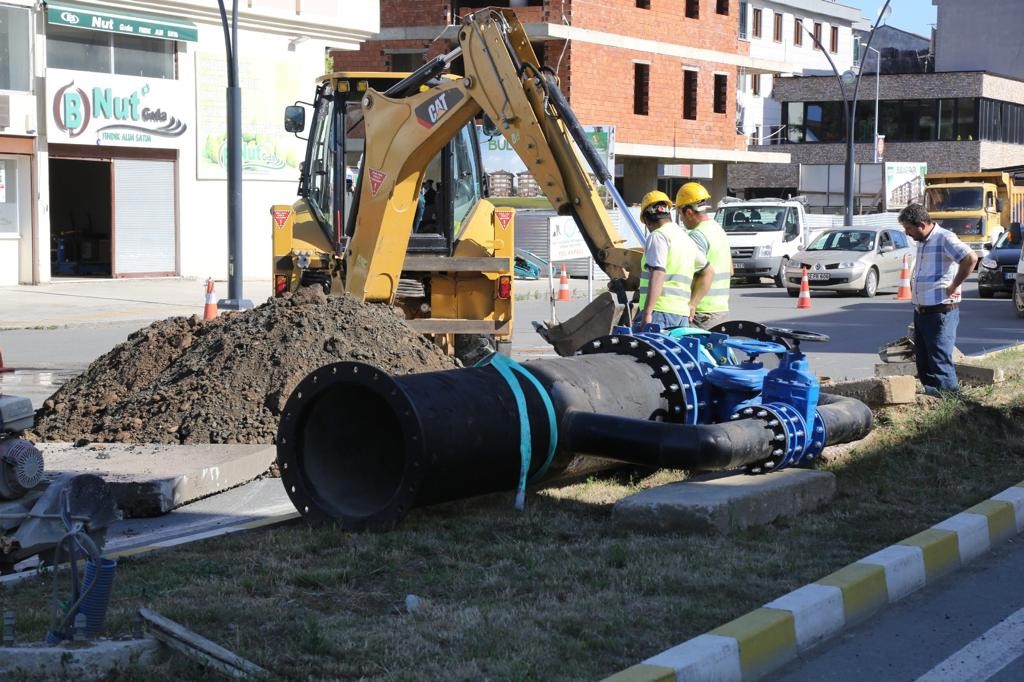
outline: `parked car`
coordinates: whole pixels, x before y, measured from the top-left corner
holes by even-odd
[[[873,298],[879,289],[898,289],[904,256],[907,256],[908,267],[912,268],[914,252],[904,232],[898,228],[846,226],[829,230],[816,237],[807,248],[794,254],[786,270],[786,287],[790,296],[798,297],[803,267],[807,268],[809,289],[861,294]]]
[[[1015,231],[1009,230],[1002,232],[985,257],[981,259],[978,269],[978,293],[981,298],[991,298],[996,292],[1004,292],[1012,296],[1016,281],[1017,265],[1021,255],[1021,238],[1019,229]]]

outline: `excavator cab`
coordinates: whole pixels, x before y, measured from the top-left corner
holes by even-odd
[[[410,74],[375,72],[336,72],[321,78],[313,104],[289,106],[285,113],[285,129],[298,134],[305,131],[307,110],[309,119],[306,154],[301,166],[298,201],[292,207],[275,206],[274,253],[275,295],[281,295],[298,287],[320,285],[327,294],[358,293],[365,300],[386,300],[403,309],[410,324],[452,349],[470,347],[480,351],[462,355],[468,360],[490,349],[507,350],[511,341],[513,244],[513,209],[496,209],[485,200],[486,188],[476,123],[472,120],[458,130],[421,168],[415,202],[410,202],[404,216],[389,218],[392,224],[405,226],[412,212],[411,228],[404,248],[397,230],[382,229],[382,250],[403,259],[398,283],[382,293],[349,287],[349,245],[358,232],[361,196],[377,197],[381,185],[396,168],[366,168],[367,135],[363,109],[364,96],[386,92]],[[399,143],[381,136],[370,145]],[[347,169],[357,169],[353,179]]]

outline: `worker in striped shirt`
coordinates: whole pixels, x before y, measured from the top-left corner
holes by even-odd
[[[898,215],[898,220],[908,236],[918,244],[911,280],[912,302],[914,306],[914,332],[915,354],[918,377],[929,395],[958,392],[958,382],[952,357],[959,319],[959,307],[961,299],[960,286],[975,268],[977,255],[953,233],[933,222],[925,208],[919,204],[910,204]]]

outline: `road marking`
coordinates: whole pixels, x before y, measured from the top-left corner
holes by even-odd
[[[1020,609],[967,645],[918,678],[916,682],[958,682],[965,680],[980,682],[989,679],[1024,654],[1024,609]]]

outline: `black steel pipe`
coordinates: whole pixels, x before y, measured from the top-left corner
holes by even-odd
[[[855,441],[865,437],[870,433],[873,425],[873,416],[869,407],[859,400],[827,393],[820,393],[818,401],[818,411],[825,425],[826,437],[826,446]]]
[[[515,392],[494,366],[393,377],[365,363],[342,362],[318,369],[303,380],[288,399],[278,432],[278,462],[285,488],[298,511],[313,518],[340,520],[345,528],[390,528],[415,506],[515,488],[521,468],[520,421]],[[608,353],[530,362],[520,366],[536,379],[543,391],[521,377],[513,380],[524,398],[530,429],[530,477],[542,470],[551,438],[548,403],[555,418],[557,446],[545,474],[533,483],[546,483],[607,466],[607,460],[654,466],[700,470],[733,468],[766,459],[772,452],[775,433],[759,418],[712,425],[690,426],[673,422],[660,370],[638,357]],[[870,428],[870,411],[865,421],[856,401],[826,395],[822,408],[830,444],[865,435]]]
[[[581,455],[589,455],[617,461],[654,467],[694,470],[731,469],[767,459],[772,454],[774,433],[761,419],[747,419],[709,425],[684,425],[573,411],[567,415],[563,425],[563,441],[567,448]]]

